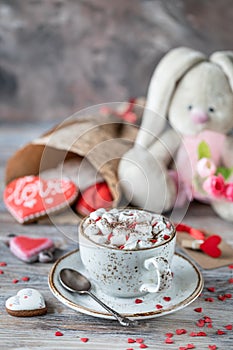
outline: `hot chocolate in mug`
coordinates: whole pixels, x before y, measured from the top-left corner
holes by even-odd
[[[119,297],[136,297],[148,293],[155,293],[168,289],[171,285],[172,279],[171,264],[175,249],[176,237],[176,231],[174,226],[166,217],[143,210],[137,209],[114,209],[107,211],[101,208],[94,212],[82,220],[79,229],[79,246],[81,259],[91,278],[103,292],[109,295]]]

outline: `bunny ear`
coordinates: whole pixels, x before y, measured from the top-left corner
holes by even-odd
[[[221,67],[222,70],[227,77],[228,78],[231,89],[233,92],[233,51],[220,51],[213,53],[210,57],[210,61],[216,64]]]
[[[171,98],[174,92],[177,83],[186,72],[195,65],[202,61],[206,60],[206,58],[202,53],[185,47],[181,47],[172,50],[167,54],[165,55],[156,68],[153,74],[148,90],[147,101],[144,112],[141,127],[138,134],[136,142],[142,146],[147,147],[151,144],[155,137],[159,135],[165,126],[166,122],[166,118]]]

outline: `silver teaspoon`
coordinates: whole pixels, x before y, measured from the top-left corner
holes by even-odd
[[[65,268],[60,271],[59,276],[59,280],[62,286],[66,289],[71,292],[76,292],[81,295],[86,294],[90,296],[112,315],[113,315],[122,326],[125,326],[136,325],[137,322],[132,321],[125,317],[124,317],[108,306],[104,303],[94,294],[90,291],[91,287],[91,284],[89,280],[83,275],[77,271],[72,269],[66,268]]]

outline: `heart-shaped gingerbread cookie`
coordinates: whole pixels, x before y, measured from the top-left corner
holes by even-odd
[[[32,222],[43,216],[59,211],[65,208],[69,205],[73,203],[77,196],[78,192],[76,186],[72,181],[66,180],[52,179],[44,180],[37,176],[26,176],[14,180],[6,186],[4,193],[4,201],[7,208],[19,223],[25,223]]]
[[[23,236],[16,236],[10,239],[9,244],[9,245],[11,252],[21,260],[25,261],[30,263],[35,261],[40,260],[40,253],[46,251],[50,252],[54,251],[55,247],[53,242],[51,239],[47,238],[32,238],[25,236],[21,235]]]
[[[47,308],[43,297],[40,292],[35,289],[30,288],[26,288],[21,290],[17,293],[18,294],[7,299],[5,304],[7,312],[11,315],[13,316],[22,317],[27,317],[43,315],[47,312]]]

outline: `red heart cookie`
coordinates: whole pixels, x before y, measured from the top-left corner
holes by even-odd
[[[31,222],[37,220],[38,218],[60,210],[65,208],[72,203],[76,199],[78,192],[76,186],[72,181],[66,180],[52,179],[46,180],[42,179],[37,176],[26,176],[14,180],[6,186],[4,193],[4,201],[6,206],[10,212],[16,219],[18,222],[22,223]]]
[[[102,183],[97,183],[89,187],[83,192],[81,196],[78,200],[76,206],[76,210],[79,214],[84,215],[88,215],[92,212],[100,208],[110,208],[112,205],[113,198],[109,188],[106,182],[100,182]]]
[[[213,235],[209,237],[200,245],[200,249],[205,253],[210,256],[214,258],[218,258],[221,254],[221,250],[218,247],[218,246],[221,242],[221,237],[217,235]]]
[[[18,236],[11,238],[9,244],[11,252],[20,259],[26,262],[33,262],[37,260],[38,260],[39,253],[44,251],[47,250],[54,250],[54,244],[52,240],[47,238],[32,238],[25,236]]]

